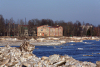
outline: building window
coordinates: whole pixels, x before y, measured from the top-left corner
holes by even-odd
[[[41,36],[41,33],[40,34]]]
[[[43,29],[40,30],[43,31]]]
[[[57,33],[54,34],[57,35]]]
[[[55,30],[56,29],[52,30],[55,31]]]
[[[49,30],[52,32],[52,29]]]
[[[48,27],[46,30],[49,31]]]

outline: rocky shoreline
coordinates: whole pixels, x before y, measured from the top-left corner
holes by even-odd
[[[4,47],[0,47],[0,67],[99,67],[100,65],[100,61],[97,61],[96,64],[91,62],[84,61],[84,62],[76,60],[73,58],[67,55],[63,56],[55,54],[48,57],[44,56],[40,58],[33,54],[32,52],[35,48],[35,46],[30,44],[28,43],[30,42],[22,42],[24,43],[19,46],[21,47],[11,47],[8,45],[7,45]]]
[[[46,45],[61,45],[65,43],[72,42],[83,42],[83,40],[95,40],[99,41],[100,39],[99,37],[74,37],[76,36],[72,37],[68,37],[62,36],[64,37],[47,37],[45,38],[41,37],[37,38],[23,39],[21,40],[17,38],[13,38],[7,37],[9,38],[5,37],[0,38],[0,46],[5,46],[7,44],[11,46],[21,46],[19,45],[23,43],[22,42],[26,40],[30,42],[32,44],[37,46]]]

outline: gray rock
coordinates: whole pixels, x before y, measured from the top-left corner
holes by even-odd
[[[25,41],[21,46],[20,44],[20,48],[23,52],[24,51],[32,52],[35,48],[35,46],[30,44],[28,43],[30,42]]]
[[[49,59],[50,64],[54,64],[54,63],[58,62],[59,58],[59,55],[54,54],[54,55],[49,56],[48,61]]]
[[[96,61],[96,65],[98,66],[95,67],[100,67],[100,61]]]
[[[0,66],[3,66],[9,62],[9,59],[5,59],[1,61],[0,62]]]
[[[60,61],[54,64],[56,66],[60,66],[65,65],[66,62],[64,61]]]
[[[43,56],[42,58],[35,57],[37,56],[32,53],[32,52],[35,48],[35,46],[29,44],[29,42],[24,42],[20,47],[20,48],[15,47],[11,47],[8,45],[7,45],[4,47],[0,47],[0,67],[22,67],[22,65],[28,67],[96,67],[97,64],[97,67],[100,67],[100,61],[97,61],[96,64],[89,62],[81,62],[77,60],[74,59],[74,58],[67,56],[69,55],[62,56],[55,54],[48,57]]]

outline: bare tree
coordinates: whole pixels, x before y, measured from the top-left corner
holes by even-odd
[[[24,22],[21,18],[20,23],[20,25],[18,27],[20,37],[21,36],[24,34],[24,29],[23,24],[24,26]]]
[[[2,15],[0,15],[0,36],[4,35],[5,30],[5,26],[4,19]]]

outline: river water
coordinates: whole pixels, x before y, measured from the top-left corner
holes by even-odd
[[[100,61],[100,41],[92,40],[85,40],[82,42],[77,42],[79,43],[72,42],[68,43],[58,46],[38,46],[34,47],[37,48],[33,51],[33,55],[34,53],[37,57],[48,56],[55,54],[63,55],[67,55],[72,57],[77,60],[82,61],[86,61],[90,62],[88,61],[95,63],[97,62],[95,61]]]

